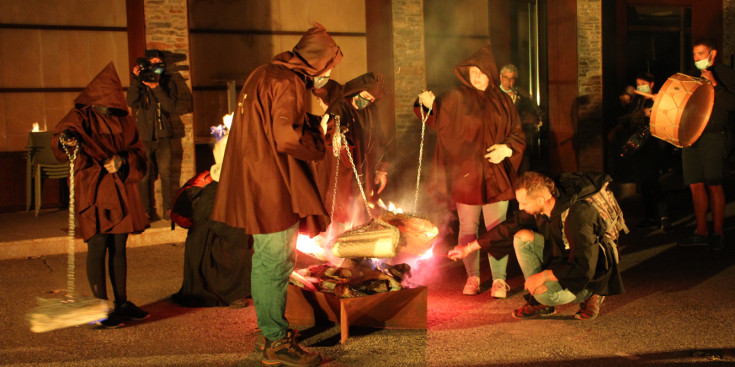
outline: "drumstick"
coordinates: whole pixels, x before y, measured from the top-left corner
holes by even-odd
[[[637,90],[635,90],[634,93],[644,96],[646,98],[655,99],[656,96],[652,94],[648,93],[641,92]]]

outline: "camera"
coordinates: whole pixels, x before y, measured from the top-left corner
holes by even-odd
[[[152,63],[145,58],[137,58],[136,65],[140,67],[140,71],[138,75],[141,81],[151,83],[159,83],[160,78],[164,71],[166,66],[164,62],[156,63]]]

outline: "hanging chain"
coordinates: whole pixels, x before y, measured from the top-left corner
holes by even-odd
[[[359,188],[368,215],[371,219],[373,218],[365,192],[358,172],[352,156],[349,149],[349,145],[346,138],[342,132],[340,126],[341,120],[339,115],[334,115],[336,131],[333,140],[333,145],[334,153],[337,158],[334,189],[332,200],[332,215],[333,217],[337,194],[337,179],[339,170],[341,150],[341,148],[344,148],[354,173],[358,188]]]
[[[74,165],[79,149],[79,141],[74,148],[73,153],[70,153],[63,141],[60,139],[61,144],[70,162],[69,187],[69,211],[68,222],[69,228],[68,233],[69,239],[67,243],[67,297],[73,300],[73,296],[75,289],[75,245],[74,241],[75,235],[75,190]]]
[[[419,106],[421,113],[422,126],[421,131],[420,149],[419,151],[418,166],[416,182],[416,186],[414,200],[413,212],[416,213],[418,199],[422,166],[422,161],[423,151],[425,132],[426,123],[432,111],[433,106],[428,108],[428,111],[425,115],[424,111],[424,107],[419,96]]]
[[[372,214],[370,210],[368,201],[362,184],[352,156],[349,150],[349,147],[345,139],[343,137],[342,142],[352,167],[353,171],[355,175],[356,181],[364,202],[365,207],[369,217],[372,219],[373,218]]]
[[[333,192],[331,209],[330,218],[334,218],[334,212],[336,201],[338,182],[340,161],[341,137],[340,116],[334,116],[335,122],[335,127],[337,132],[333,137],[332,142],[333,154],[336,158],[335,171],[335,175]]]

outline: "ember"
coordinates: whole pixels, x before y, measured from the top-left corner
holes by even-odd
[[[349,259],[344,261],[339,268],[328,264],[316,265],[295,271],[290,278],[290,283],[303,289],[314,290],[326,293],[332,293],[341,298],[361,297],[385,292],[398,291],[404,288],[400,283],[410,275],[410,266],[406,264],[391,265],[382,264],[374,270],[372,260],[357,260]]]

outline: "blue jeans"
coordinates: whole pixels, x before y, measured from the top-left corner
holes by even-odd
[[[285,314],[287,294],[287,287],[290,275],[294,269],[295,261],[295,251],[298,234],[298,222],[291,227],[280,232],[265,234],[254,234],[254,253],[252,257],[251,284],[251,292],[256,312],[258,326],[264,336],[270,340],[281,340],[287,335],[288,322],[285,318]]]
[[[517,259],[526,280],[532,275],[543,271],[542,265],[543,257],[544,239],[542,235],[534,232],[532,241],[523,241],[518,237],[514,237],[514,246]],[[557,281],[548,280],[544,284],[548,289],[543,293],[534,295],[534,298],[540,303],[547,306],[553,306],[562,305],[570,303],[579,303],[584,301],[592,294],[589,290],[585,289],[576,294],[566,289]]]
[[[459,232],[458,245],[464,245],[473,241],[477,238],[480,215],[482,213],[486,229],[489,230],[501,223],[506,219],[508,205],[508,201],[501,201],[495,203],[480,205],[456,204],[459,222]],[[493,280],[498,279],[506,280],[506,271],[508,259],[507,255],[500,259],[496,259],[488,255]],[[480,277],[480,250],[471,253],[463,259],[465,267],[468,277],[476,276]]]

